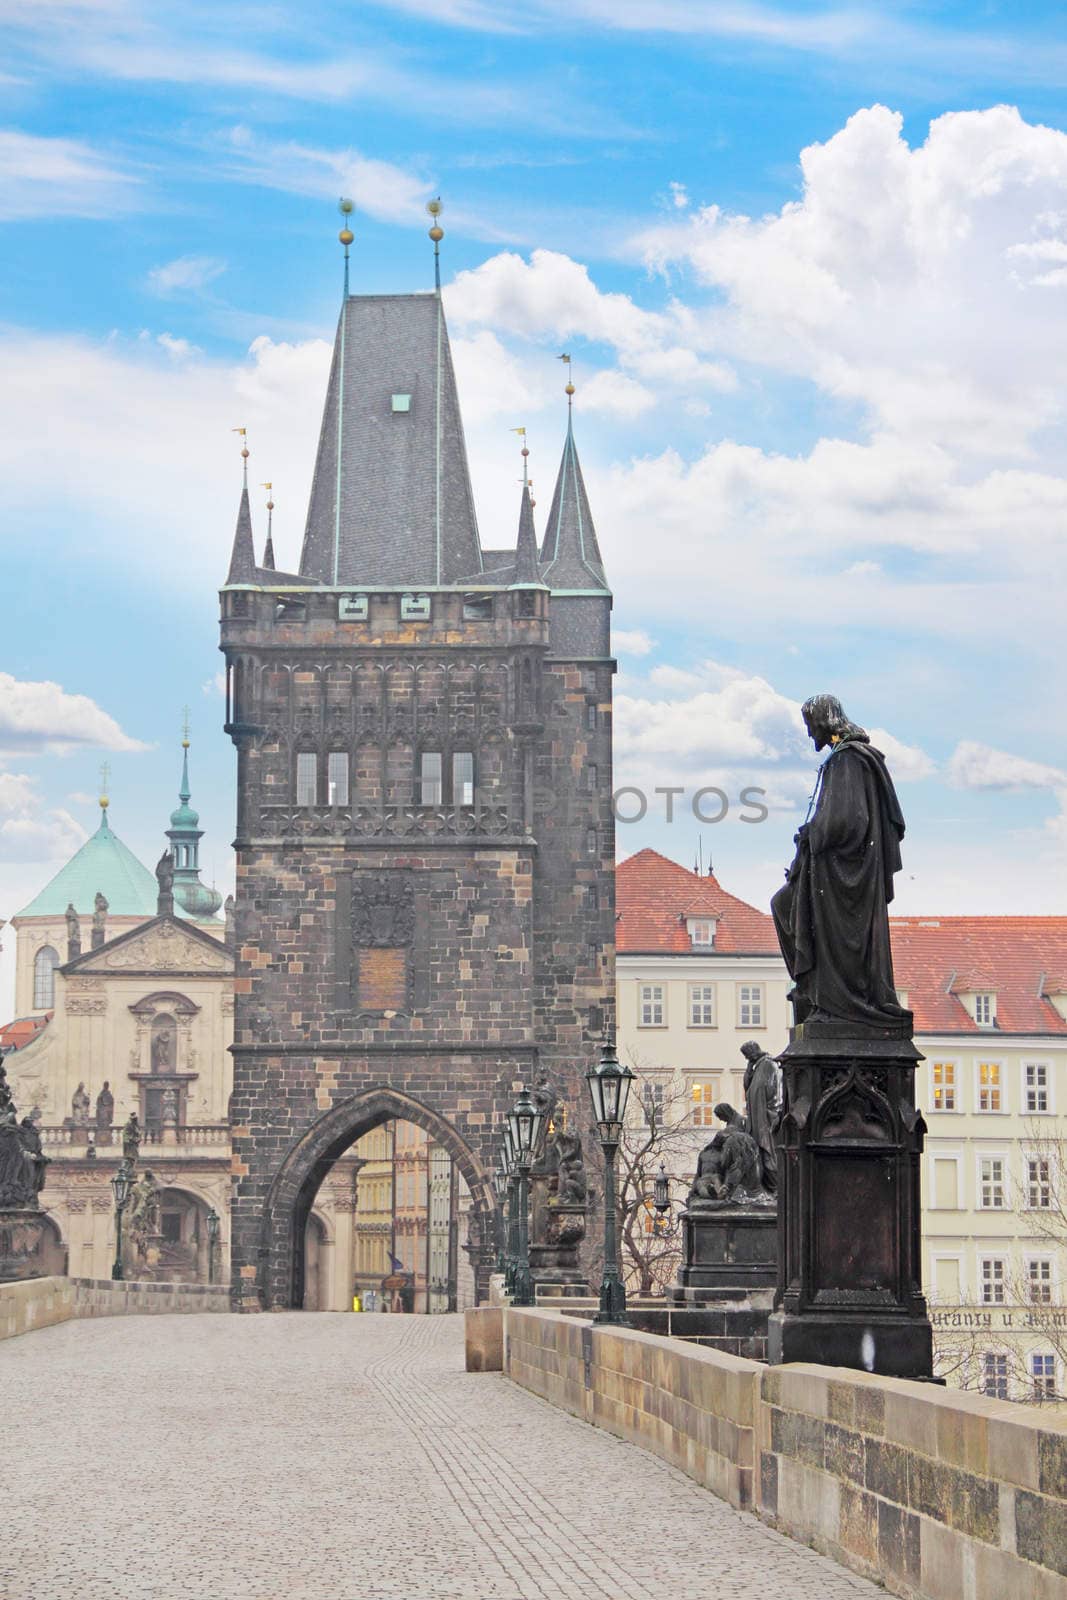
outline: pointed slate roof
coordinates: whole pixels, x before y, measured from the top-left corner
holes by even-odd
[[[255,583],[256,579],[256,566],[248,489],[246,483],[242,490],[227,580],[227,584]]]
[[[132,915],[155,916],[158,892],[157,879],[133,854],[110,828],[107,811],[103,808],[99,829],[27,906],[16,915],[20,917],[54,915],[61,916],[71,903],[82,916],[93,913],[95,894],[100,891],[107,898],[109,915],[127,916]]]
[[[339,320],[323,416],[300,567],[303,579],[321,583],[414,586],[454,582],[483,568],[452,359],[442,303],[438,294],[351,296],[345,300]]]
[[[533,506],[528,486],[523,485],[514,573],[512,587],[545,587],[540,572],[537,543],[533,515]]]
[[[543,577],[553,590],[594,588],[609,590],[573,434],[572,417],[569,413],[567,435],[548,520],[541,559]]]

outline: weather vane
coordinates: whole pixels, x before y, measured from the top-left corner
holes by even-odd
[[[573,396],[575,392],[575,387],[573,383],[572,362],[572,356],[568,353],[563,353],[557,358],[562,362],[566,364],[567,370],[567,383],[564,391],[568,397],[568,408],[571,408]]]
[[[345,220],[339,233],[338,237],[344,248],[344,294],[346,301],[349,294],[349,248],[354,239],[354,235],[348,220],[354,210],[354,203],[351,199],[342,197],[338,204],[338,209]]]
[[[106,811],[109,804],[109,792],[110,764],[105,760],[101,765],[99,770],[100,780],[100,798],[99,802],[102,810]]]
[[[244,427],[237,427],[230,430],[240,436],[242,444],[241,454],[243,461],[244,486],[247,490],[247,464],[250,453],[247,444],[247,429]]]
[[[428,232],[430,238],[434,244],[435,278],[435,288],[439,294],[441,286],[440,279],[440,265],[439,250],[440,242],[444,235],[439,220],[443,207],[440,195],[426,203],[426,209],[432,220],[432,224]]]
[[[182,734],[182,745],[183,749],[188,749],[190,741],[190,709],[187,704],[183,709]]]
[[[533,486],[528,474],[528,465],[529,451],[526,440],[527,429],[523,426],[513,428],[509,430],[521,437],[522,443],[521,454],[523,461],[523,486],[528,490]],[[531,498],[531,507],[534,503]]]

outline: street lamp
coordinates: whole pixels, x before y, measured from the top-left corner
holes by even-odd
[[[654,1181],[654,1197],[653,1201],[654,1209],[661,1218],[666,1216],[670,1209],[670,1181],[664,1164],[662,1161]]]
[[[530,1306],[536,1304],[529,1264],[528,1203],[528,1179],[534,1151],[537,1147],[544,1115],[535,1105],[526,1088],[522,1087],[514,1107],[507,1117],[506,1123],[509,1128],[518,1176],[517,1199],[518,1222],[517,1239],[517,1256],[514,1275],[513,1305]]]
[[[496,1223],[497,1271],[506,1275],[507,1259],[507,1216],[506,1205],[508,1193],[508,1177],[502,1156],[492,1178],[493,1189],[497,1202],[497,1209],[495,1215]]]
[[[625,1290],[619,1270],[618,1253],[615,1182],[615,1162],[624,1124],[627,1102],[634,1075],[628,1067],[619,1065],[612,1042],[604,1043],[600,1062],[585,1075],[604,1155],[604,1269],[600,1292],[600,1306],[593,1322],[601,1324],[628,1325]]]
[[[132,1176],[129,1160],[123,1158],[110,1181],[114,1193],[116,1228],[116,1253],[111,1274],[112,1280],[123,1280],[125,1276],[122,1255],[122,1217],[130,1195]]]
[[[516,1264],[518,1256],[518,1205],[517,1201],[518,1179],[517,1163],[514,1154],[510,1127],[505,1119],[501,1150],[501,1167],[504,1178],[507,1200],[505,1220],[505,1264],[504,1291],[509,1297],[514,1293]]]
[[[208,1283],[212,1284],[214,1280],[215,1254],[220,1228],[220,1216],[212,1207],[208,1212],[206,1220],[209,1248],[208,1271]]]

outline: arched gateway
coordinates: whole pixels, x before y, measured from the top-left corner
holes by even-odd
[[[447,1120],[417,1099],[382,1084],[341,1102],[322,1115],[289,1150],[271,1186],[263,1216],[261,1259],[265,1262],[264,1297],[268,1309],[300,1308],[304,1303],[304,1245],[308,1216],[322,1181],[336,1160],[362,1136],[388,1120],[404,1120],[418,1124],[453,1158],[467,1185],[484,1235],[492,1238],[491,1212],[496,1208],[491,1183],[478,1157]]]
[[[516,1087],[547,1075],[556,1094],[584,1121],[584,1074],[614,1007],[614,822],[612,810],[610,596],[570,422],[540,550],[528,486],[522,488],[514,549],[480,548],[450,349],[440,294],[346,296],[342,306],[298,573],[277,571],[269,541],[259,565],[246,487],[220,603],[228,730],[237,749],[235,1042],[233,1046],[231,1261],[234,1306],[294,1305],[301,1223],[324,1168],[358,1135],[389,1115],[421,1122],[453,1156],[473,1193],[477,1216],[492,1215],[486,1179]],[[477,1242],[476,1281],[483,1290],[493,1255],[489,1232]]]

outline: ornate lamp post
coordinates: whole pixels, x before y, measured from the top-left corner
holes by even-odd
[[[664,1218],[669,1214],[671,1205],[670,1194],[670,1180],[663,1162],[661,1162],[654,1183],[654,1194],[653,1203],[655,1211],[660,1218]]]
[[[628,1325],[625,1290],[619,1270],[616,1207],[615,1163],[624,1123],[627,1102],[634,1075],[628,1067],[619,1065],[612,1042],[608,1040],[604,1045],[600,1062],[585,1075],[604,1155],[604,1270],[600,1293],[600,1308],[593,1321],[599,1324]]]
[[[502,1156],[492,1178],[494,1193],[497,1201],[495,1242],[497,1254],[497,1271],[506,1275],[507,1257],[507,1221],[506,1208],[508,1192],[508,1177]]]
[[[212,1207],[208,1212],[206,1222],[209,1248],[208,1267],[208,1284],[214,1283],[215,1271],[215,1256],[220,1227],[220,1216]]]
[[[529,1261],[528,1206],[528,1180],[534,1152],[538,1145],[543,1116],[532,1100],[527,1089],[523,1086],[513,1109],[507,1117],[518,1176],[517,1197],[518,1222],[517,1239],[517,1256],[514,1278],[513,1303],[518,1306],[533,1306],[535,1301]]]
[[[122,1243],[122,1217],[129,1198],[132,1178],[130,1163],[124,1157],[110,1181],[114,1193],[116,1228],[116,1253],[111,1274],[112,1280],[124,1280],[124,1273]]]
[[[502,1144],[502,1169],[506,1178],[507,1197],[504,1290],[510,1297],[514,1292],[516,1267],[518,1256],[518,1172],[510,1125],[505,1119]]]

